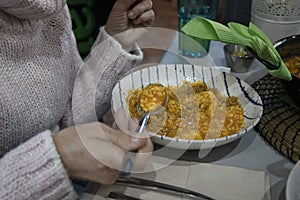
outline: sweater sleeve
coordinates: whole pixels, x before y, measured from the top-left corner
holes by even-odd
[[[4,155],[0,161],[0,199],[4,200],[19,199],[47,199],[51,200],[60,199],[76,199],[77,196],[73,188],[55,147],[50,131],[46,131],[37,135],[21,145]]]
[[[76,124],[84,123],[94,121],[101,118],[107,111],[110,107],[113,88],[116,84],[123,76],[131,71],[138,63],[142,61],[143,54],[140,48],[135,43],[135,49],[134,53],[127,53],[118,42],[105,31],[105,27],[101,27],[97,38],[89,55],[80,67],[75,80],[73,90],[71,112],[69,112],[69,118],[71,113],[74,119]]]
[[[62,9],[66,4],[66,0],[0,0],[0,8],[7,13],[8,13],[22,19],[38,19],[46,17],[53,14]]]
[[[99,78],[97,78],[98,82],[96,90],[95,103],[96,103],[95,108],[98,118],[101,118],[111,106],[112,91],[117,82],[124,76],[132,71],[135,66],[142,61],[143,55],[142,51],[137,44],[134,44],[133,50],[129,53],[122,48],[121,44],[114,39],[109,35],[108,35],[105,30],[102,26],[100,36],[96,44],[95,49],[96,55],[99,50],[99,46],[104,45],[109,45],[110,47],[104,55],[106,56],[103,70],[99,69]],[[113,54],[110,57],[109,54]]]

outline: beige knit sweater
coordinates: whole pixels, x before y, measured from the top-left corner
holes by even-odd
[[[83,63],[76,48],[76,42],[72,32],[71,21],[65,0],[0,0],[0,157],[0,199],[72,199],[77,198],[70,181],[57,152],[51,136],[62,127],[72,125],[72,93],[77,71]],[[142,54],[139,50],[136,56],[123,51],[120,44],[108,35],[102,27],[94,47],[100,47],[103,51],[98,56],[97,68],[99,73],[97,79],[102,81],[98,82],[96,109],[100,116],[109,108],[112,88],[121,76],[132,68],[136,63],[142,59]],[[81,96],[76,101],[86,101]],[[82,104],[77,102],[77,106]],[[81,118],[81,122],[86,121]]]

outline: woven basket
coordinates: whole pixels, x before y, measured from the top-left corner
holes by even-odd
[[[264,109],[263,114],[260,121],[255,128],[273,147],[285,156],[296,163],[300,157],[300,109],[296,107],[289,103],[289,99],[282,87],[280,80],[269,75],[268,75],[253,84],[252,86],[258,93],[261,97],[264,104]]]

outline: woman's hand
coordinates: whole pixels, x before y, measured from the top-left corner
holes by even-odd
[[[117,0],[112,9],[109,16],[108,20],[106,24],[106,32],[112,36],[122,44],[123,48],[127,49],[131,47],[133,43],[137,40],[147,31],[147,27],[151,26],[154,21],[154,12],[152,9],[152,0]]]
[[[134,137],[127,134],[131,130],[136,129],[136,125],[134,125],[133,121],[127,122],[127,130],[124,130],[125,120],[120,115],[119,118],[122,118],[122,123],[117,125],[123,126],[122,131],[119,129],[114,129],[102,123],[98,123],[98,122],[80,125],[67,128],[54,135],[54,141],[63,163],[70,177],[83,180],[88,180],[105,184],[112,184],[117,179],[119,170],[122,169],[123,162],[123,158],[126,152],[133,151],[137,151],[133,170],[140,170],[144,168],[153,149],[153,146],[148,136],[143,134],[138,137]]]

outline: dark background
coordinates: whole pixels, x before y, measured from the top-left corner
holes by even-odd
[[[78,49],[82,57],[85,57],[89,52],[92,44],[95,40],[98,33],[99,28],[105,24],[111,9],[116,0],[68,0],[67,2],[70,10],[72,21],[73,29],[75,34],[76,40],[77,38]]]
[[[78,48],[80,53],[83,58],[88,54],[93,43],[98,33],[98,29],[106,23],[109,14],[116,0],[67,0],[68,5],[70,9],[72,19],[73,29],[77,40]],[[248,26],[250,20],[251,6],[252,0],[219,0],[219,4],[217,20],[218,21],[226,25],[227,23],[232,21],[240,23]],[[177,21],[176,0],[153,0],[153,8],[156,14],[156,18],[154,26],[158,27],[169,28],[177,30]],[[88,18],[84,12],[89,12],[90,16]],[[88,28],[84,27],[88,25]],[[165,39],[168,41],[168,38]]]

